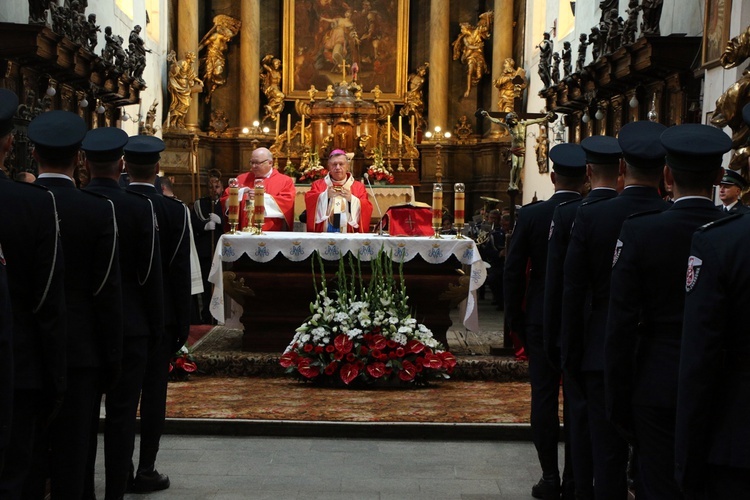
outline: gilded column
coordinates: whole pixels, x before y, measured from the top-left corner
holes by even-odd
[[[260,50],[260,0],[242,0],[241,9],[240,52],[240,84],[239,115],[239,127],[250,127],[253,121],[260,119],[258,115],[259,109],[260,82],[259,77],[261,55]]]
[[[432,130],[435,126],[439,126],[446,130],[450,130],[448,122],[449,63],[450,59],[450,42],[449,38],[450,28],[449,9],[451,0],[431,0],[430,7],[430,23],[429,42],[430,46],[429,61],[429,88],[428,97],[429,101],[428,118],[428,129]]]
[[[198,50],[200,37],[198,31],[199,27],[198,20],[199,11],[198,0],[182,0],[178,6],[177,60],[182,60],[187,52],[193,52],[196,56],[196,65],[195,70],[198,75]],[[187,113],[185,122],[188,129],[196,129],[198,126],[198,98],[195,94],[191,94],[191,103]]]
[[[493,80],[498,77],[503,68],[503,61],[507,58],[512,57],[513,43],[513,14],[514,4],[513,0],[494,0],[494,22],[492,38],[492,48],[491,75]],[[491,98],[491,111],[499,111],[498,103],[499,97],[499,91],[493,84]]]

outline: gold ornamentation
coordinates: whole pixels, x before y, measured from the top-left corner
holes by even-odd
[[[526,71],[522,68],[516,68],[515,61],[511,58],[506,58],[503,63],[503,70],[499,77],[493,81],[493,85],[498,89],[498,111],[505,113],[509,113],[515,110],[514,103],[516,98],[520,98],[523,90],[527,88]]]
[[[205,57],[201,60],[204,64],[204,75],[203,79],[208,88],[205,98],[205,102],[210,102],[213,92],[220,86],[226,84],[226,77],[225,72],[226,60],[225,56],[228,46],[229,41],[239,32],[241,25],[241,21],[221,13],[213,18],[214,25],[203,38],[199,45],[199,51],[205,48],[206,52]]]
[[[282,75],[281,70],[281,60],[275,57],[271,54],[267,54],[261,61],[262,70],[260,75],[261,81],[261,87],[268,101],[264,108],[265,114],[263,122],[269,121],[276,122],[283,108],[285,95],[280,88]]]
[[[453,60],[458,60],[460,57],[461,62],[467,66],[466,89],[463,96],[468,97],[472,86],[476,86],[483,75],[489,72],[484,56],[484,45],[486,40],[490,37],[493,20],[493,11],[487,11],[479,16],[479,18],[476,28],[467,22],[461,23],[459,36],[453,43]]]
[[[196,56],[194,52],[187,52],[183,60],[177,61],[175,51],[170,51],[167,59],[170,64],[168,78],[168,88],[171,99],[168,120],[168,126],[176,128],[186,128],[185,117],[189,109],[191,102],[191,94],[194,92],[201,92],[203,89],[203,82],[198,77],[194,67]]]
[[[426,122],[423,117],[424,108],[423,93],[423,88],[427,71],[430,63],[426,62],[418,67],[414,74],[409,75],[408,80],[408,89],[406,95],[404,104],[399,114],[405,116],[414,116],[417,127],[422,128],[426,127]]]

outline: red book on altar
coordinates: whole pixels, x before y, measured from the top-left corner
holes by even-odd
[[[384,228],[391,236],[430,236],[434,235],[434,230],[432,227],[432,211],[430,206],[426,204],[418,202],[408,203],[409,204],[395,205],[391,206],[383,216],[383,222]]]

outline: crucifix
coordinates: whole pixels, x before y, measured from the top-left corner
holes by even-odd
[[[346,83],[346,78],[347,68],[351,66],[352,65],[348,65],[344,59],[341,64],[342,72],[342,83]]]

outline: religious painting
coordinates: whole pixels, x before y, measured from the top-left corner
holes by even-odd
[[[307,98],[311,86],[323,92],[330,85],[336,85],[344,79],[349,83],[355,77],[367,97],[371,97],[371,91],[378,86],[381,100],[403,99],[406,85],[409,2],[388,0],[285,0],[284,9],[283,62],[283,90],[288,98]]]
[[[710,68],[719,65],[719,59],[724,50],[729,37],[731,14],[731,0],[706,0],[705,7],[704,28],[702,46],[702,64],[704,68]]]

